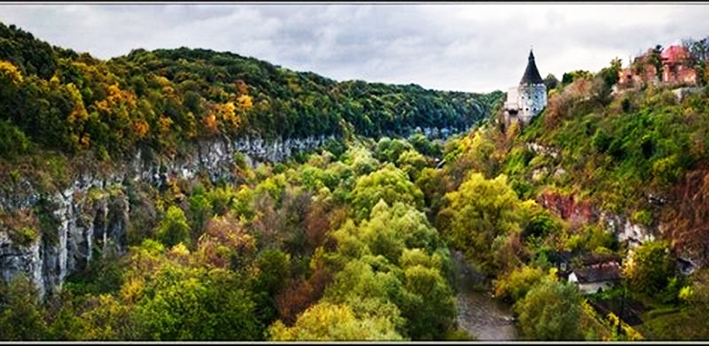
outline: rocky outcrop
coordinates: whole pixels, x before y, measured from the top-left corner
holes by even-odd
[[[335,138],[322,136],[296,140],[279,140],[267,142],[259,138],[247,137],[232,141],[224,139],[202,141],[180,156],[169,160],[145,160],[140,151],[130,160],[107,175],[89,171],[80,171],[67,188],[52,195],[42,195],[28,180],[22,180],[11,189],[0,193],[0,211],[29,210],[35,207],[39,201],[44,201],[51,207],[46,216],[51,219],[56,233],[50,231],[51,237],[39,237],[30,244],[21,245],[12,240],[8,234],[11,230],[0,230],[0,279],[7,281],[22,273],[32,278],[42,295],[60,289],[67,275],[85,268],[91,259],[94,248],[104,251],[125,251],[131,206],[126,195],[127,184],[140,181],[159,187],[173,179],[194,177],[201,171],[207,172],[213,181],[219,178],[229,179],[234,177],[234,153],[244,153],[249,164],[267,161],[275,162],[283,160],[298,150],[311,150]]]
[[[547,209],[553,212],[565,220],[569,221],[572,227],[577,227],[583,224],[594,223],[599,221],[607,227],[616,237],[621,242],[627,242],[631,248],[636,247],[646,241],[655,239],[656,230],[642,225],[632,223],[625,215],[609,213],[599,209],[588,203],[576,201],[573,195],[564,196],[554,193],[542,193],[539,198],[539,202]]]
[[[559,154],[559,150],[554,148],[541,145],[537,143],[527,143],[527,148],[532,151],[536,154],[552,156],[551,157],[556,159]]]
[[[23,246],[11,240],[6,232],[0,232],[0,279],[7,281],[21,273],[31,278],[39,288],[42,294],[44,287],[43,266],[41,254],[41,249],[42,241],[38,239],[27,246]]]

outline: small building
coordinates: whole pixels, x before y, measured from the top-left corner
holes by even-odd
[[[568,282],[577,284],[581,292],[585,294],[592,294],[614,286],[621,280],[621,272],[619,264],[615,261],[604,262],[586,266],[574,270],[568,275]]]
[[[507,95],[507,99],[504,105],[506,116],[509,120],[518,120],[524,123],[528,123],[532,118],[543,110],[547,104],[547,92],[545,84],[537,68],[533,53],[530,49],[528,60],[528,64],[519,85],[509,89]]]
[[[657,69],[649,62],[649,58],[653,53],[653,49],[650,49],[644,54],[635,58],[632,64],[628,67],[619,72],[619,79],[617,85],[621,88],[636,87],[645,82],[660,82],[667,85],[696,85],[698,75],[696,69],[689,65],[690,52],[685,47],[678,45],[672,45],[660,53],[660,57],[662,65],[662,72],[659,76]]]
[[[673,45],[663,51],[661,55],[663,66],[662,82],[670,84],[688,84],[692,85],[696,84],[697,72],[695,69],[688,65],[689,52],[686,48],[678,45]]]

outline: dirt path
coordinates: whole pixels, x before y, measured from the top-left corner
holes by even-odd
[[[457,288],[456,303],[458,312],[457,322],[460,327],[480,340],[495,340],[500,341],[517,339],[517,331],[513,321],[510,307],[491,298],[488,291],[485,287],[485,277],[474,268],[467,264],[462,254],[458,251],[453,251],[453,256],[455,276],[455,284]]]

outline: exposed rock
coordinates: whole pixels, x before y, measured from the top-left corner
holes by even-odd
[[[14,243],[5,232],[0,232],[0,278],[7,282],[19,274],[25,274],[35,282],[40,291],[41,296],[44,294],[44,286],[42,271],[43,268],[41,258],[41,240],[39,239],[26,247]]]
[[[652,230],[642,225],[634,224],[624,216],[602,212],[599,217],[615,235],[619,241],[624,242],[628,241],[628,245],[632,248],[636,247],[646,241],[651,241],[655,239],[655,237]]]
[[[621,242],[627,242],[631,248],[636,247],[643,242],[655,239],[655,230],[642,225],[632,223],[626,216],[617,214],[609,213],[598,209],[588,203],[578,202],[571,196],[563,196],[553,193],[543,193],[540,197],[540,204],[551,211],[555,213],[563,219],[570,221],[572,227],[577,227],[583,224],[601,221],[616,237]]]
[[[50,196],[42,196],[28,180],[22,180],[9,191],[0,191],[0,210],[8,211],[31,208],[43,197],[56,207],[51,213],[57,221],[57,237],[51,241],[40,238],[29,246],[21,246],[13,242],[5,232],[0,232],[0,278],[6,281],[21,273],[27,273],[39,288],[41,295],[61,289],[67,275],[85,268],[91,259],[94,245],[103,251],[124,251],[127,243],[127,233],[130,205],[124,193],[128,181],[142,181],[157,187],[165,186],[169,180],[180,178],[192,178],[200,171],[209,172],[211,179],[225,178],[230,179],[234,177],[233,168],[234,154],[240,152],[245,154],[247,163],[252,164],[258,161],[280,161],[292,154],[293,150],[307,150],[316,148],[334,137],[319,136],[305,139],[279,140],[269,143],[259,138],[244,138],[233,141],[222,139],[197,142],[192,152],[165,162],[144,162],[140,151],[119,169],[105,176],[89,171],[81,171],[66,189]],[[105,189],[112,186],[116,194],[92,193],[91,189]]]
[[[559,155],[559,151],[556,149],[550,147],[546,147],[536,143],[527,143],[527,148],[537,153],[551,156],[551,157],[555,158]]]
[[[560,179],[564,177],[567,173],[567,171],[562,168],[557,168],[559,169],[556,169],[553,175],[555,179]]]
[[[163,189],[170,180],[194,178],[200,171],[208,172],[210,180],[224,179],[234,181],[234,154],[243,153],[248,164],[252,166],[260,162],[278,162],[290,156],[297,150],[312,150],[335,138],[334,136],[325,136],[269,141],[265,141],[261,138],[245,136],[237,139],[221,138],[201,141],[179,156],[168,160],[146,160],[140,150],[118,169],[104,175],[89,171],[78,172],[74,180],[64,190],[49,196],[43,196],[27,179],[22,179],[9,191],[0,191],[0,210],[8,211],[33,208],[42,197],[57,207],[52,212],[58,223],[56,240],[40,239],[25,247],[13,243],[7,234],[0,231],[0,279],[9,280],[20,273],[27,273],[34,281],[43,297],[47,292],[60,290],[65,279],[69,274],[85,269],[92,257],[94,246],[103,251],[125,251],[131,206],[125,194],[127,182],[142,182]],[[423,132],[430,137],[446,137],[458,131],[454,129],[437,129],[423,128]],[[115,193],[96,193],[94,189],[104,190],[110,187]]]
[[[678,101],[681,101],[686,97],[692,94],[703,92],[705,88],[703,87],[680,87],[682,88],[677,88],[672,90],[672,91],[675,95]]]
[[[535,169],[532,173],[532,180],[536,182],[541,180],[545,178],[548,172],[547,168],[545,167],[541,167],[543,168]]]

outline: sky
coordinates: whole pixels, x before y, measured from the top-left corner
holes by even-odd
[[[13,24],[54,45],[88,53],[103,60],[124,55],[137,48],[148,49],[189,47],[226,51],[263,60],[295,71],[310,71],[339,81],[352,79],[397,84],[417,84],[430,89],[476,92],[504,91],[518,84],[526,67],[529,50],[533,48],[537,66],[543,78],[552,72],[560,80],[563,73],[580,69],[597,72],[617,56],[626,65],[630,57],[636,56],[657,44],[667,47],[686,38],[700,39],[709,36],[709,3],[499,3],[452,2],[448,3],[416,2],[407,3],[365,2],[337,3],[318,2],[244,3],[104,3],[0,4],[0,21],[7,25]]]

